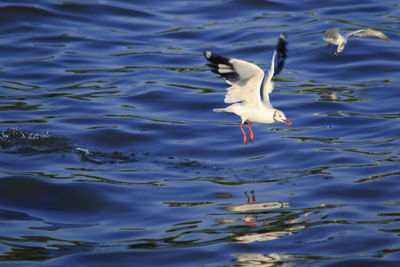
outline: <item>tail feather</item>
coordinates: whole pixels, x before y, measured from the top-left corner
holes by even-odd
[[[212,110],[215,112],[227,112],[226,108],[216,108]]]

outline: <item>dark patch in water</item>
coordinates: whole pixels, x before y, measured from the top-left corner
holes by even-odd
[[[23,131],[10,128],[0,132],[0,149],[13,153],[43,153],[66,152],[70,152],[72,148],[71,144],[66,138],[60,137],[53,137],[48,135],[50,134],[41,135],[37,133],[30,133]]]

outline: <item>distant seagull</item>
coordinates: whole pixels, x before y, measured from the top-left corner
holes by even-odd
[[[282,122],[291,127],[292,122],[286,118],[283,112],[272,107],[269,100],[269,95],[273,90],[273,86],[272,77],[278,74],[283,68],[287,54],[287,49],[286,34],[281,34],[275,52],[274,50],[270,68],[267,75],[257,65],[241,60],[215,54],[209,51],[203,52],[206,59],[211,62],[212,71],[222,76],[231,87],[227,88],[227,93],[224,100],[225,103],[235,103],[225,108],[212,109],[216,112],[230,112],[240,116],[242,121],[240,127],[244,137],[244,144],[247,144],[247,137],[242,125],[248,120],[248,127],[250,131],[250,140],[253,144],[254,135],[250,126],[251,122],[256,122],[268,124],[276,122]],[[260,91],[262,89],[263,99],[261,101]],[[275,68],[275,58],[277,54],[277,64]]]
[[[338,55],[344,48],[346,44],[348,39],[350,36],[369,37],[375,37],[383,39],[389,42],[389,38],[383,33],[375,30],[369,29],[362,29],[347,33],[344,37],[339,33],[339,28],[335,28],[325,32],[324,36],[324,40],[330,45],[333,44],[338,46],[337,50],[334,54],[334,55]]]

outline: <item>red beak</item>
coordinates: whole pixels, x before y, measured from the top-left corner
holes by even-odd
[[[283,123],[285,123],[289,128],[292,124],[292,123],[289,119],[283,119]]]

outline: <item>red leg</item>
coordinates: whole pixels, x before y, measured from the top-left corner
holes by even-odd
[[[256,223],[257,222],[251,221],[245,223],[247,224],[251,227],[253,227],[257,226]]]
[[[243,123],[241,123],[240,127],[244,137],[244,144],[247,144],[247,137],[245,131],[243,129]]]
[[[251,190],[252,198],[252,199],[255,204],[256,200],[255,194],[254,190]]]
[[[253,143],[254,135],[252,129],[250,127],[251,122],[249,120],[248,127],[250,131],[250,139],[251,143]]]
[[[250,199],[246,191],[245,194],[246,198],[247,196],[247,204],[251,203],[250,202]]]

